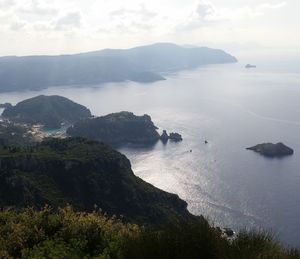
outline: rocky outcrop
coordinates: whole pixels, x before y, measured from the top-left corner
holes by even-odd
[[[153,144],[158,141],[160,136],[157,131],[157,128],[152,121],[150,115],[137,116],[130,112],[119,112],[100,117],[83,120],[77,123],[76,123],[67,130],[67,134],[73,137],[85,137],[91,139],[98,140],[110,145],[117,146],[127,144]]]
[[[170,134],[169,136],[166,130],[163,130],[163,132],[161,136],[160,135],[160,140],[165,143],[169,140],[171,140],[177,142],[181,141],[183,140],[181,135],[178,133],[170,133]]]
[[[173,141],[174,141],[178,142],[183,140],[181,135],[178,133],[170,133],[169,139]]]
[[[169,140],[169,135],[168,135],[166,130],[163,130],[163,132],[161,136],[160,135],[160,140],[165,143]]]
[[[251,150],[261,154],[261,155],[269,157],[281,157],[291,155],[293,155],[294,151],[293,149],[287,146],[282,143],[273,144],[271,143],[262,143],[264,144],[259,144],[255,146],[247,148],[247,150]]]

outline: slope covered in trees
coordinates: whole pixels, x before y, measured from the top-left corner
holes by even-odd
[[[0,149],[0,206],[20,208],[28,206],[39,208],[48,204],[55,208],[69,204],[82,211],[92,211],[96,206],[110,215],[122,216],[126,221],[155,225],[190,220],[194,218],[187,210],[187,204],[175,195],[160,190],[138,178],[132,173],[130,162],[125,156],[105,145],[96,141],[91,141],[81,138],[69,138],[64,140],[50,139],[31,147],[8,149]]]
[[[5,109],[2,115],[7,118],[13,121],[17,122],[35,124],[42,124],[49,128],[60,128],[62,123],[73,123],[82,119],[90,117],[91,113],[89,109],[66,98],[61,96],[50,96],[40,95],[20,102],[16,105]]]

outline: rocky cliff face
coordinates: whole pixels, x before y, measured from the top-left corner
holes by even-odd
[[[97,206],[110,215],[122,216],[128,221],[146,224],[160,224],[193,218],[186,209],[187,204],[175,195],[164,192],[141,180],[133,174],[129,161],[125,156],[98,142],[77,138],[70,138],[63,140],[48,140],[32,148],[25,149],[19,148],[13,151],[0,148],[0,207],[18,207],[33,206],[39,208],[47,204],[56,207],[71,204],[78,210],[91,211]]]

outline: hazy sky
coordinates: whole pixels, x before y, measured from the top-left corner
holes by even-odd
[[[69,53],[107,48],[125,48],[148,43],[168,41],[183,44],[199,44],[215,46],[258,46],[288,48],[297,48],[300,44],[300,0],[177,0],[90,0],[0,0],[0,55],[18,55],[44,53]]]

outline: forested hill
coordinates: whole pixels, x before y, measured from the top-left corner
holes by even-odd
[[[60,128],[62,123],[71,124],[83,119],[91,117],[91,111],[84,106],[74,102],[64,97],[55,95],[51,96],[40,95],[20,102],[16,106],[11,106],[5,109],[2,115],[7,118],[15,122],[34,124],[43,124],[47,128]]]
[[[137,116],[130,112],[123,111],[118,113],[109,114],[105,116],[93,118],[90,118],[76,122],[76,123],[68,128],[67,133],[68,134],[73,137],[85,137],[91,139],[98,140],[110,145],[117,146],[125,144],[153,144],[158,141],[160,137],[157,131],[156,132],[157,128],[152,121],[150,115]]]

